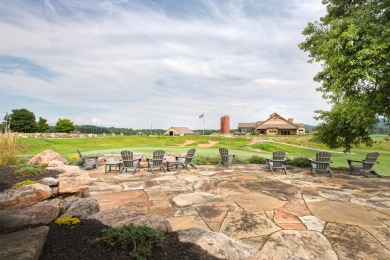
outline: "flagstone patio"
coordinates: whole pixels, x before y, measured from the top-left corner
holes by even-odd
[[[288,259],[390,259],[390,178],[370,179],[340,171],[334,171],[334,179],[324,175],[313,177],[307,168],[289,168],[287,176],[278,171],[273,175],[261,165],[247,164],[228,167],[214,166],[199,166],[195,169],[153,174],[143,169],[134,175],[126,173],[119,175],[113,173],[105,174],[103,169],[89,171],[92,182],[89,188],[91,196],[99,201],[101,210],[113,208],[126,208],[134,211],[159,215],[169,220],[174,231],[195,227],[222,233],[253,246],[258,250],[256,259]]]

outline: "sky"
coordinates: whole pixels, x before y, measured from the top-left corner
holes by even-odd
[[[320,65],[307,63],[308,55],[297,47],[305,39],[302,33],[308,22],[313,22],[325,15],[326,9],[319,0],[108,0],[33,0],[0,0],[0,119],[15,109],[26,108],[34,113],[37,118],[44,117],[53,126],[59,118],[70,119],[76,125],[91,125],[140,129],[167,129],[173,126],[194,129],[220,129],[220,117],[226,115],[230,116],[230,129],[237,129],[237,123],[263,121],[275,112],[285,118],[294,118],[294,122],[316,125],[315,110],[328,110],[329,106],[316,89],[321,85],[312,79],[321,69]]]

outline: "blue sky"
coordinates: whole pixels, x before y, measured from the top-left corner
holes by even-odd
[[[297,123],[316,124],[314,110],[329,108],[316,89],[320,85],[312,80],[321,67],[317,64],[309,64],[307,54],[298,49],[297,45],[305,39],[301,34],[307,23],[317,20],[326,13],[320,0],[166,0],[83,0],[58,0],[14,1],[0,0],[0,118],[13,109],[25,108],[46,119],[51,126],[60,118],[68,118],[78,125],[87,124],[141,129],[149,127],[166,129],[172,126],[186,126],[192,129],[201,129],[203,125],[198,116],[204,112],[204,127],[208,129],[219,129],[221,116],[230,115],[230,128],[236,128],[239,122],[253,122],[267,119],[269,115],[275,112],[286,118],[293,118]]]

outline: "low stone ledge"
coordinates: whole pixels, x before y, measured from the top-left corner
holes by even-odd
[[[44,246],[49,229],[49,227],[45,226],[34,228],[12,233],[7,234],[0,236],[0,259],[33,259],[31,260],[39,259],[41,253]]]

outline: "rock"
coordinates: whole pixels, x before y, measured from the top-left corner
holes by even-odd
[[[90,219],[96,219],[107,225],[114,227],[119,227],[130,224],[133,224],[137,226],[147,226],[156,230],[161,231],[172,231],[172,227],[168,221],[159,216],[153,215],[148,215],[143,213],[137,212],[132,212],[126,209],[120,208],[122,209],[109,209],[92,215],[87,218]]]
[[[39,202],[31,206],[26,207],[22,208],[6,209],[7,210],[0,211],[0,213],[10,216],[17,224],[16,226],[20,226],[28,224],[37,224],[41,223],[44,224],[48,224],[52,221],[58,217],[60,205],[60,199],[53,199]]]
[[[65,173],[58,176],[59,186],[58,184],[59,190],[59,194],[70,193],[74,193],[82,191],[87,189],[91,180],[87,172],[83,172],[79,171],[81,172],[71,173]]]
[[[235,202],[246,211],[254,212],[257,211],[264,211],[277,208],[282,207],[286,202],[270,196],[259,194],[234,194],[236,195],[231,195],[227,197],[228,199],[233,201]]]
[[[381,222],[376,219],[374,215],[367,211],[367,209],[363,206],[354,204],[350,202],[342,201],[318,201],[316,202],[308,202],[307,205],[310,211],[316,216],[324,220],[329,222],[333,222],[345,224],[359,225],[374,226],[384,226]]]
[[[8,207],[17,208],[29,206],[46,199],[52,196],[51,191],[49,186],[42,184],[33,184],[29,185],[23,186],[13,189],[9,189],[2,193],[0,193],[0,210]]]
[[[337,254],[333,251],[332,246],[328,240],[319,232],[307,231],[284,230],[275,233],[270,236],[260,252],[255,255],[254,259],[334,259],[338,259]]]
[[[307,216],[299,217],[299,218],[304,224],[307,228],[309,230],[311,230],[320,232],[324,229],[325,225],[326,222],[323,220],[314,216],[309,215]]]
[[[71,203],[63,215],[64,216],[70,216],[82,218],[86,218],[100,211],[99,203],[98,203],[96,199],[90,198],[78,198]]]
[[[177,207],[181,208],[182,207],[187,207],[191,206],[193,207],[207,203],[223,201],[223,197],[219,195],[203,192],[193,192],[195,193],[190,193],[179,195],[173,198],[172,200],[172,204]]]
[[[49,162],[47,166],[50,167],[64,167],[65,165],[65,163],[61,161],[57,160],[53,160]]]
[[[59,189],[58,187],[50,187],[52,195],[52,197],[56,197],[58,195]]]
[[[297,199],[301,198],[300,191],[301,190],[292,185],[284,183],[280,181],[274,180],[267,181],[269,180],[265,181],[257,182],[253,182],[242,184],[242,186],[250,190],[267,194],[276,198],[283,201],[289,201],[294,198]]]
[[[326,236],[341,259],[390,259],[390,250],[386,249],[374,236],[365,230],[360,227],[352,225],[339,224],[333,223],[328,223],[324,231],[324,235]]]
[[[38,259],[44,246],[49,229],[50,228],[46,226],[38,227],[17,232],[7,234],[0,236],[0,259]]]
[[[222,232],[228,235],[237,239],[240,239],[253,237],[271,234],[281,229],[274,223],[268,217],[264,212],[242,212],[236,211],[234,212],[228,212],[228,213],[221,226],[220,232]]]
[[[67,165],[67,161],[59,154],[51,150],[46,150],[38,154],[29,160],[29,164],[37,165],[42,164],[48,164],[52,161],[54,160],[62,162]]]
[[[256,253],[256,249],[252,246],[235,239],[231,238],[226,235],[222,233],[217,233],[198,228],[192,228],[178,231],[179,241],[184,242],[193,243],[199,246],[204,250],[215,257],[223,259],[253,259],[252,256]]]
[[[58,180],[52,177],[47,177],[49,178],[44,178],[39,181],[39,183],[52,187],[57,186],[58,184]]]

